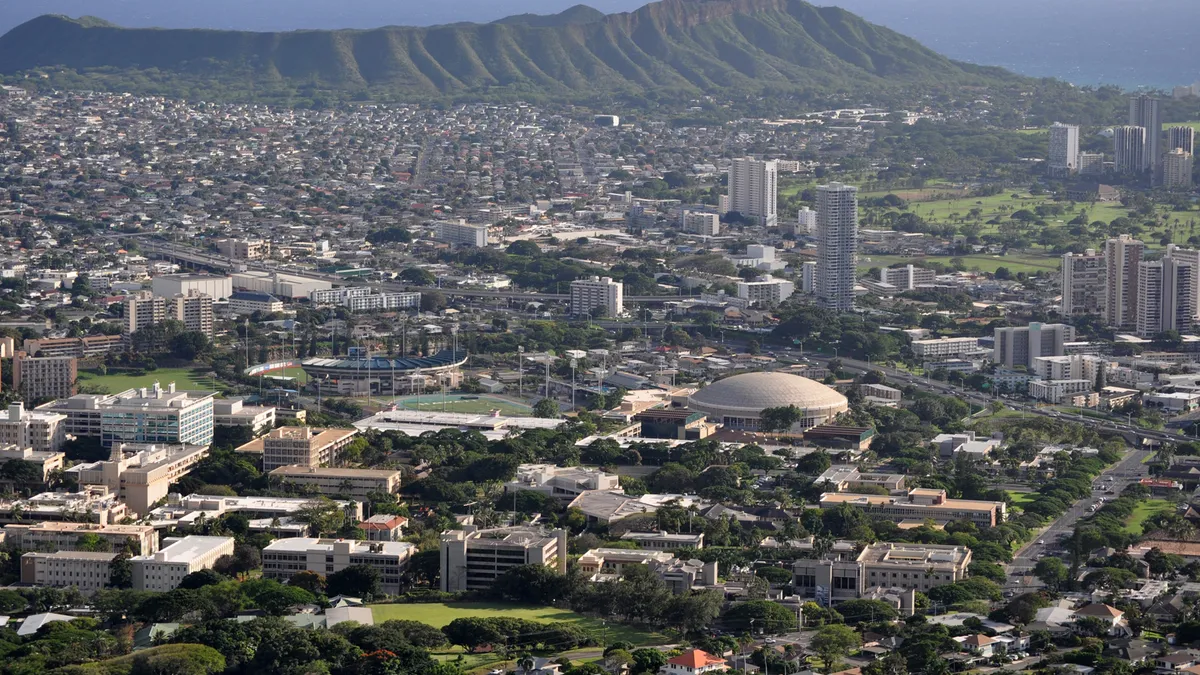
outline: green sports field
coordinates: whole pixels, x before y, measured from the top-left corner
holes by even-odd
[[[397,397],[394,401],[399,409],[438,412],[448,412],[482,414],[498,409],[501,414],[511,416],[529,416],[532,412],[531,408],[518,402],[494,396],[478,395],[446,394],[444,405],[441,394],[427,394],[418,396]]]
[[[629,641],[638,646],[664,644],[668,638],[660,633],[641,631],[633,628],[612,623],[607,624],[571,611],[549,607],[538,607],[482,602],[466,602],[462,603],[424,603],[371,605],[376,624],[389,620],[398,619],[416,621],[440,628],[457,618],[476,617],[503,617],[516,618],[545,623],[566,622],[578,624],[598,640],[615,641]]]
[[[178,389],[203,390],[213,390],[219,388],[219,384],[205,376],[206,370],[195,370],[188,368],[161,368],[153,371],[148,371],[143,375],[115,374],[101,375],[94,371],[79,371],[78,376],[78,383],[87,387],[89,391],[98,389],[108,393],[117,393],[131,388],[150,387],[157,381],[165,389],[169,383],[174,382]]]

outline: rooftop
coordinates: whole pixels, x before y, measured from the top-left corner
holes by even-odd
[[[277,468],[271,471],[269,475],[290,476],[303,476],[307,475],[318,476],[354,478],[373,478],[386,479],[403,473],[399,470],[391,469],[365,469],[322,467],[312,467],[301,465],[290,465]]]
[[[325,539],[301,537],[295,538],[285,538],[276,540],[265,548],[263,552],[293,552],[324,551],[328,553],[333,553],[337,544],[349,545],[349,551],[357,554],[361,553],[374,552],[390,555],[397,555],[406,556],[415,549],[415,545],[404,542],[378,541],[361,541],[345,539]]]
[[[183,538],[151,555],[137,556],[130,559],[134,561],[179,562],[185,562],[193,560],[214,550],[232,543],[233,539],[228,537],[190,535]]]

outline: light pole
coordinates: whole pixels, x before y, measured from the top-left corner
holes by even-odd
[[[577,358],[572,358],[570,363],[572,374],[571,403],[572,410],[575,410],[576,404],[576,370],[578,363]]]
[[[519,398],[523,399],[523,362],[524,346],[518,346],[518,356],[519,378]]]

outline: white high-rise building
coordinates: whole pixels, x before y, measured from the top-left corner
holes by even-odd
[[[1185,331],[1190,329],[1195,320],[1196,302],[1193,292],[1196,267],[1168,256],[1158,261],[1140,263],[1138,283],[1138,316],[1136,328],[1137,334],[1142,337],[1151,337],[1161,332],[1170,330]]]
[[[1193,155],[1179,147],[1168,152],[1163,158],[1163,174],[1162,185],[1167,188],[1182,189],[1190,189],[1193,184]]]
[[[1195,300],[1196,304],[1192,311],[1194,317],[1200,320],[1200,250],[1183,248],[1173,244],[1167,244],[1167,256],[1179,262],[1193,267],[1191,294]]]
[[[777,226],[777,163],[773,160],[756,160],[752,158],[733,159],[728,177],[729,211],[758,219],[759,223],[767,227]]]
[[[469,224],[463,218],[456,221],[440,221],[436,223],[435,236],[437,240],[451,244],[472,247],[486,247],[488,243],[488,225]]]
[[[1194,154],[1195,150],[1194,140],[1195,136],[1195,129],[1188,126],[1175,126],[1167,129],[1167,141],[1166,150],[1181,149],[1186,152]]]
[[[994,328],[994,345],[993,362],[1010,369],[1020,366],[1033,367],[1035,359],[1040,357],[1065,355],[1064,343],[1074,341],[1075,331],[1073,326],[1062,324],[1045,324],[1034,322],[1025,327]]]
[[[801,269],[801,291],[805,293],[815,293],[815,282],[817,270],[817,263],[813,261],[803,261]]]
[[[1055,122],[1049,129],[1049,167],[1051,174],[1061,176],[1069,175],[1075,173],[1078,167],[1079,145],[1079,126],[1071,125]]]
[[[1121,235],[1106,242],[1104,258],[1106,263],[1106,300],[1104,306],[1104,316],[1106,325],[1116,328],[1131,328],[1136,325],[1138,314],[1138,267],[1143,257],[1144,243],[1127,235]]]
[[[1130,98],[1130,109],[1129,122],[1130,126],[1145,128],[1145,150],[1142,161],[1142,172],[1155,170],[1162,155],[1161,145],[1162,123],[1160,102],[1157,98],[1147,95],[1138,95]]]
[[[811,235],[815,233],[817,224],[817,212],[805,206],[798,211],[797,224],[795,234],[800,235]]]
[[[616,317],[623,314],[623,284],[608,277],[593,276],[589,279],[581,279],[571,282],[571,313],[576,316],[592,314],[597,307],[602,307],[606,317]]]
[[[817,187],[817,265],[816,294],[819,305],[838,310],[849,310],[853,308],[857,260],[858,227],[857,188],[839,182]]]
[[[894,285],[898,291],[912,291],[920,285],[933,283],[937,275],[933,270],[908,264],[902,267],[888,268],[880,268],[879,282]]]
[[[1145,172],[1148,168],[1146,160],[1148,153],[1146,128],[1139,126],[1118,126],[1113,129],[1114,169],[1119,174],[1136,174]]]
[[[715,236],[719,234],[720,230],[720,220],[717,214],[704,212],[692,211],[683,211],[682,224],[684,232],[707,236]]]
[[[1083,254],[1066,253],[1062,257],[1062,297],[1059,312],[1065,316],[1076,314],[1090,314],[1099,315],[1103,309],[1105,298],[1106,268],[1104,255],[1088,248]]]

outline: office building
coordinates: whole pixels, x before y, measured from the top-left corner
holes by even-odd
[[[15,355],[12,362],[13,378],[13,390],[26,401],[36,401],[49,398],[64,398],[76,394],[77,360],[74,356],[44,357],[33,357],[22,351]]]
[[[804,261],[801,266],[801,292],[808,294],[815,293],[817,270],[817,263],[814,261]]]
[[[158,297],[169,298],[181,295],[187,296],[194,291],[208,296],[214,299],[223,301],[231,295],[233,290],[232,277],[198,273],[181,273],[155,276],[151,281],[151,286],[153,294]]]
[[[388,594],[400,593],[401,578],[416,547],[411,543],[388,541],[359,541],[339,539],[289,538],[275,541],[262,550],[262,570],[264,578],[285,581],[297,573],[306,571],[325,576],[341,571],[353,565],[363,565],[373,568],[379,573],[381,590]]]
[[[70,468],[67,473],[75,476],[79,485],[103,485],[116,494],[137,514],[144,515],[149,512],[151,506],[168,495],[169,486],[177,482],[208,454],[208,446],[190,445],[162,445],[127,443],[113,444],[109,460],[79,464]]]
[[[246,451],[247,446],[260,445],[263,455],[263,470],[269,472],[281,467],[290,466],[318,467],[336,462],[341,449],[353,442],[358,429],[326,429],[307,427],[281,427],[273,430],[261,438],[241,447],[237,451]]]
[[[1147,171],[1147,130],[1140,126],[1118,126],[1113,129],[1114,171],[1119,174],[1138,174]]]
[[[158,535],[153,526],[147,525],[103,524],[79,522],[42,522],[38,523],[11,523],[3,526],[4,544],[13,549],[31,551],[48,552],[77,550],[83,537],[99,539],[109,550],[120,553],[127,550],[136,555],[148,555],[158,550]]]
[[[26,339],[23,343],[23,350],[33,356],[67,356],[82,358],[105,355],[111,352],[123,352],[126,346],[122,335],[98,335],[78,338],[66,338]]]
[[[213,297],[192,288],[185,294],[179,294],[166,298],[165,313],[165,318],[176,320],[182,323],[186,331],[200,332],[211,339],[214,334],[214,322]]]
[[[1161,145],[1162,123],[1160,101],[1155,97],[1143,94],[1131,97],[1129,123],[1131,127],[1140,127],[1144,129],[1145,150],[1142,160],[1142,172],[1154,171],[1162,155]]]
[[[516,478],[505,485],[505,493],[531,491],[550,496],[564,503],[569,503],[585,491],[594,490],[619,490],[619,476],[596,469],[577,467],[561,467],[551,464],[522,464],[518,466]]]
[[[704,536],[703,532],[693,533],[681,533],[675,534],[662,531],[655,532],[626,532],[621,536],[621,540],[635,542],[641,549],[663,551],[682,549],[699,550],[704,548]]]
[[[623,300],[623,283],[616,281],[609,277],[602,277],[594,276],[589,279],[580,279],[570,282],[570,307],[572,315],[579,316],[586,316],[599,314],[604,317],[618,317],[624,313]]]
[[[358,286],[356,287],[340,287],[328,289],[321,289],[313,290],[309,296],[310,301],[316,304],[324,304],[345,305],[346,301],[351,298],[360,296],[369,295],[373,292],[371,288],[366,286]]]
[[[1168,244],[1166,256],[1182,264],[1190,265],[1193,269],[1194,273],[1192,275],[1193,281],[1191,292],[1196,301],[1196,307],[1193,314],[1200,319],[1200,249],[1186,249],[1174,244]]]
[[[808,236],[815,234],[817,226],[817,212],[807,207],[802,207],[798,212],[796,228],[794,233],[797,235]]]
[[[1043,380],[1087,380],[1094,385],[1100,372],[1107,368],[1107,361],[1099,356],[1074,354],[1070,355],[1036,358],[1030,371]]]
[[[931,520],[940,525],[966,519],[981,528],[991,528],[1005,521],[1006,503],[975,500],[949,499],[945,490],[926,488],[914,488],[904,496],[890,496],[870,494],[840,493],[823,493],[819,499],[820,509],[831,509],[847,504],[868,514],[897,522],[908,521],[918,524]]]
[[[213,391],[177,391],[173,382],[164,390],[157,382],[150,388],[130,389],[114,395],[80,394],[39,406],[36,412],[66,415],[66,432],[78,436],[99,437],[105,448],[120,443],[143,443],[177,445],[210,445],[213,437]]]
[[[245,405],[243,399],[237,398],[213,400],[214,427],[250,427],[252,436],[257,436],[275,427],[277,408],[269,406],[259,406]]]
[[[166,298],[157,297],[148,291],[141,291],[127,296],[123,303],[124,312],[123,321],[123,328],[125,333],[130,334],[149,326],[160,323],[166,318]]]
[[[897,291],[911,291],[922,285],[933,284],[937,274],[932,270],[908,264],[901,267],[889,268],[881,268],[879,279],[881,283],[889,284],[895,287]]]
[[[1098,254],[1094,249],[1088,249],[1083,254],[1067,253],[1062,256],[1062,295],[1060,305],[1060,313],[1065,316],[1080,314],[1099,315],[1103,310],[1105,295],[1105,285],[1107,279],[1104,254]]]
[[[1048,167],[1051,175],[1060,176],[1066,176],[1076,173],[1079,153],[1079,126],[1056,122],[1049,128],[1049,158]]]
[[[818,186],[817,213],[817,256],[816,299],[821,306],[841,311],[847,311],[853,309],[855,281],[857,269],[858,217],[857,188],[839,183]]]
[[[228,306],[231,313],[238,315],[249,315],[257,312],[268,313],[282,312],[284,308],[282,301],[271,294],[253,291],[236,291],[229,297]]]
[[[1195,128],[1188,126],[1174,126],[1167,129],[1167,143],[1165,147],[1167,152],[1176,149],[1180,149],[1186,152],[1195,155],[1195,149],[1194,141],[1195,133]]]
[[[447,531],[440,536],[440,589],[444,592],[483,591],[489,590],[496,579],[512,568],[530,564],[537,564],[551,567],[560,574],[566,574],[568,553],[566,530],[549,531],[533,527],[517,527],[482,530],[466,525],[463,530]]]
[[[1045,324],[1034,322],[1025,327],[996,328],[994,332],[994,344],[993,361],[1006,368],[1011,369],[1021,366],[1028,368],[1033,367],[1034,359],[1045,356],[1061,356],[1065,354],[1064,343],[1074,341],[1075,331],[1073,326],[1062,324]]]
[[[1137,303],[1138,269],[1143,256],[1144,244],[1128,235],[1121,235],[1117,238],[1107,240],[1105,247],[1106,281],[1106,300],[1104,304],[1104,319],[1107,326],[1115,328],[1133,328],[1136,324],[1138,313]]]
[[[307,497],[273,497],[247,496],[241,497],[193,494],[183,497],[171,493],[164,505],[154,509],[148,514],[147,521],[160,529],[175,528],[186,529],[197,523],[214,520],[228,513],[239,513],[249,518],[252,530],[273,532],[277,529],[269,525],[273,521],[277,523],[293,521],[297,514],[312,503],[312,499]],[[350,522],[357,523],[363,519],[362,503],[358,501],[335,501],[333,501],[343,511]],[[304,523],[297,534],[301,536],[308,536],[308,525]]]
[[[26,410],[23,403],[17,402],[9,405],[7,410],[0,418],[0,447],[13,447],[45,453],[58,453],[65,442],[68,431],[68,418],[64,414],[39,410]]]
[[[729,211],[757,219],[760,225],[772,227],[777,226],[777,163],[772,160],[763,161],[750,158],[739,158],[732,161],[728,176]]]
[[[1166,153],[1163,158],[1163,176],[1162,185],[1169,189],[1176,189],[1191,190],[1193,183],[1193,155],[1179,148],[1175,148]]]
[[[706,236],[715,236],[719,234],[720,230],[720,220],[718,215],[714,213],[699,212],[691,211],[684,211],[682,218],[682,228],[684,232]]]
[[[125,504],[104,486],[81,486],[78,492],[44,492],[25,499],[0,499],[0,524],[54,522],[89,522],[103,525],[118,522],[130,514]]]
[[[861,598],[872,588],[898,588],[925,593],[934,588],[966,579],[972,556],[971,549],[962,546],[895,543],[880,543],[868,545],[855,556],[856,546],[838,546],[844,542],[838,542],[830,552],[821,557],[799,559],[793,563],[794,587],[798,595],[818,598],[827,603]]]
[[[1171,330],[1182,332],[1189,332],[1196,319],[1197,302],[1194,293],[1198,268],[1169,256],[1157,261],[1140,263],[1138,281],[1138,316],[1136,324],[1137,336],[1151,337],[1161,332]]]
[[[1080,152],[1077,164],[1078,173],[1081,175],[1099,175],[1104,173],[1104,153],[1096,153]]]
[[[590,549],[578,558],[577,565],[584,578],[592,582],[603,582],[617,580],[631,567],[645,567],[660,578],[673,593],[682,594],[689,593],[695,588],[714,587],[718,582],[716,562],[703,563],[697,560],[682,561],[666,550],[657,549],[652,550],[606,547]]]
[[[469,224],[464,220],[460,219],[456,221],[440,221],[435,224],[435,238],[439,241],[455,245],[470,247],[486,247],[488,243],[488,225],[482,225]]]
[[[931,339],[915,340],[910,343],[914,356],[922,360],[937,360],[961,356],[967,354],[972,354],[981,351],[978,338],[970,337],[945,337]]]
[[[260,260],[270,256],[271,248],[270,241],[259,239],[226,238],[217,240],[216,244],[221,254],[233,259],[244,260]]]
[[[45,587],[76,587],[83,595],[90,595],[110,585],[112,574],[111,566],[118,553],[91,552],[64,550],[56,552],[29,552],[21,556],[20,565],[20,579],[23,584]]]
[[[272,484],[286,484],[315,487],[317,491],[324,495],[363,498],[373,494],[396,494],[401,486],[402,471],[390,469],[363,469],[319,467],[290,465],[279,467],[269,472],[269,479]]]
[[[737,289],[738,297],[747,301],[752,305],[760,307],[774,307],[786,300],[794,293],[794,282],[767,276],[761,276],[752,281],[741,281],[737,283]]]
[[[211,569],[219,558],[233,553],[235,541],[232,537],[220,537],[189,535],[152,554],[137,556],[130,559],[134,590],[162,592],[173,590],[189,574],[204,569]]]
[[[401,541],[404,535],[404,530],[410,520],[406,517],[388,514],[376,514],[359,524],[359,528],[365,532],[368,541]]]

